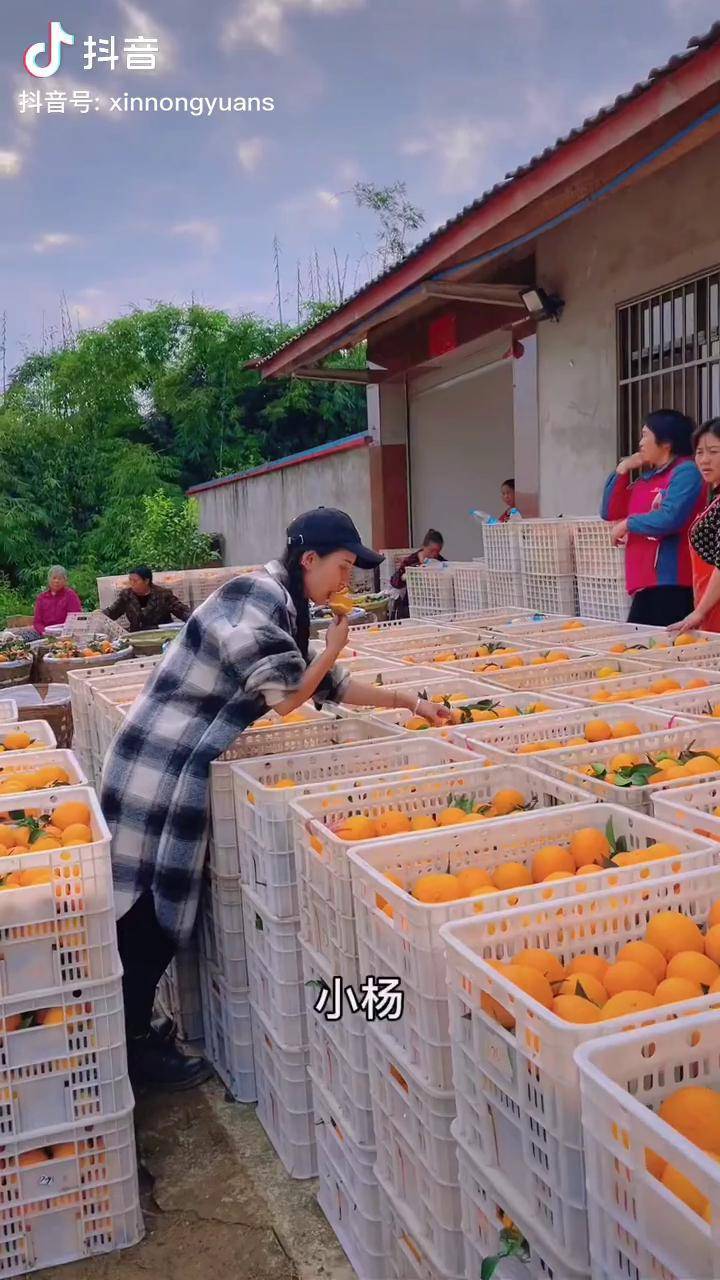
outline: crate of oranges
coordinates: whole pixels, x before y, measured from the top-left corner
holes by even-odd
[[[547,1224],[557,1245],[577,1267],[589,1267],[583,1140],[578,1069],[573,1054],[578,1045],[636,1026],[649,1027],[692,1013],[720,1008],[720,868],[709,867],[535,906],[517,908],[444,925],[441,932],[446,948],[451,1035],[459,1135],[481,1166],[501,1168],[537,1218]]]
[[[533,756],[532,760],[516,760],[538,769],[543,767],[543,757],[571,747],[581,747],[600,742],[617,741],[682,725],[685,721],[671,712],[653,708],[638,708],[619,704],[606,711],[576,706],[556,713],[543,715],[541,719],[524,717],[504,723],[492,722],[460,726],[453,738],[480,756],[487,754],[504,758]]]
[[[713,686],[720,686],[720,674],[709,669],[676,667],[657,671],[645,663],[643,673],[636,671],[632,674],[614,669],[616,662],[626,663],[627,659],[617,659],[610,656],[601,659],[602,667],[591,676],[584,676],[573,685],[559,686],[556,691],[560,695],[584,704],[600,704],[604,707],[613,703],[657,702],[685,692],[704,691],[712,697]]]
[[[440,930],[444,924],[471,916],[497,915],[512,908],[559,902],[570,894],[581,894],[590,899],[608,886],[623,886],[714,863],[716,852],[710,840],[619,806],[589,804],[548,809],[529,818],[508,816],[496,822],[460,825],[445,831],[424,831],[414,836],[359,845],[349,852],[361,973],[397,975],[404,991],[403,1018],[386,1024],[384,1030],[397,1041],[409,1060],[436,1077],[430,1082],[442,1088],[452,1088],[446,983]]]
[[[0,754],[5,752],[36,751],[56,746],[56,740],[53,730],[47,721],[43,720],[34,721],[30,720],[20,723],[4,724],[0,722]]]
[[[680,1019],[658,1027],[639,1029],[582,1046],[578,1051],[586,1148],[586,1174],[592,1257],[600,1275],[664,1276],[665,1280],[710,1280],[718,1274],[716,1231],[720,1213],[720,1018],[713,1013]]]
[[[666,788],[691,785],[694,779],[720,778],[720,726],[691,724],[625,739],[621,742],[603,741],[583,747],[574,747],[543,756],[543,767],[554,775],[573,785],[581,785],[598,798],[649,812],[655,795]]]
[[[52,789],[63,786],[84,784],[87,780],[74,753],[68,750],[47,748],[36,752],[22,749],[0,753],[0,800],[23,792]],[[6,735],[6,739],[13,739],[15,735]]]

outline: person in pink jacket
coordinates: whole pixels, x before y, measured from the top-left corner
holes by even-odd
[[[33,626],[38,635],[44,635],[47,627],[64,624],[69,614],[82,612],[82,604],[77,594],[69,585],[66,571],[62,566],[56,565],[51,568],[48,577],[48,589],[38,596],[35,603]]]

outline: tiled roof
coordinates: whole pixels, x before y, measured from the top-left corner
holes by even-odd
[[[720,41],[720,19],[704,35],[691,37],[685,51],[675,54],[663,65],[650,70],[647,77],[590,116],[524,164],[511,171],[500,181],[484,192],[452,218],[442,224],[416,245],[403,259],[371,279],[336,308],[332,315],[354,303],[381,281],[388,278],[402,266],[419,256],[438,238],[458,225],[496,194],[546,161],[563,147],[589,131],[648,90],[658,81],[670,75],[701,52]],[[269,355],[257,361],[256,367],[260,367],[297,341],[300,336],[322,326],[328,320],[327,315],[322,320],[308,325]]]

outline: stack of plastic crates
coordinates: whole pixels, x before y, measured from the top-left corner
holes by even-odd
[[[158,656],[126,660],[119,671],[116,666],[107,666],[97,669],[90,668],[67,672],[73,720],[73,748],[80,757],[87,773],[97,786],[99,782],[98,735],[95,720],[95,694],[102,692],[111,692],[139,686],[143,680],[147,680],[162,658]]]
[[[203,1039],[203,1018],[201,989],[197,947],[193,944],[178,951],[161,978],[156,991],[156,1005],[159,1012],[172,1020],[177,1038],[189,1044]]]
[[[708,1129],[708,1145],[713,1142],[713,1153],[703,1150],[657,1114],[662,1103],[685,1087],[720,1094],[720,1019],[717,1011],[682,1018],[659,1027],[645,1027],[584,1045],[578,1052],[586,1151],[586,1175],[593,1274],[602,1280],[623,1280],[630,1276],[661,1276],[666,1280],[713,1280],[718,1271],[715,1225],[720,1217],[720,1170],[715,1145]]]
[[[117,950],[108,832],[93,791],[83,785],[21,793],[5,800],[2,821],[10,810],[16,823],[22,811],[47,814],[61,825],[73,815],[91,830],[90,842],[7,853],[3,860],[4,887],[0,937],[3,959],[0,981],[0,1131],[3,1165],[0,1195],[3,1223],[0,1266],[3,1275],[16,1275],[132,1245],[140,1239],[143,1228],[139,1206],[132,1113],[133,1099],[127,1072],[120,960]]]
[[[463,615],[474,615],[489,607],[488,574],[485,561],[476,560],[471,562],[453,562],[450,567],[454,578],[454,593],[455,597],[454,610],[461,622]]]
[[[574,522],[572,530],[579,609],[580,614],[593,617],[622,620],[627,617],[631,601],[625,587],[625,548],[613,546],[611,540],[611,524],[601,520],[581,520]]]
[[[408,595],[409,614],[411,619],[431,619],[455,613],[454,577],[451,566],[435,562],[428,562],[420,567],[409,567],[406,571],[405,578]]]
[[[509,521],[505,523],[488,524],[483,527],[483,537],[485,557],[488,573],[488,603],[490,608],[501,608],[515,605],[521,608],[524,604],[524,591],[520,552],[520,521]]]
[[[524,603],[529,607],[543,613],[572,614],[578,613],[571,522],[559,519],[535,519],[519,522],[520,555],[523,578]]]
[[[718,998],[710,995],[649,1007],[587,1024],[565,1021],[526,994],[506,977],[501,968],[524,948],[542,948],[567,967],[576,957],[592,953],[612,964],[625,943],[643,940],[649,921],[660,912],[681,911],[703,926],[720,892],[720,870],[712,865],[697,866],[711,850],[702,850],[698,836],[698,851],[677,861],[695,868],[664,875],[658,862],[649,876],[640,866],[624,868],[622,882],[599,892],[577,876],[573,896],[516,907],[449,924],[441,929],[446,951],[454,1078],[458,1113],[454,1132],[470,1172],[492,1187],[516,1230],[530,1241],[539,1226],[561,1264],[553,1273],[564,1277],[591,1271],[584,1153],[587,1134],[580,1106],[580,1081],[574,1051],[588,1041],[603,1042],[621,1031],[624,1044],[630,1027],[644,1027],[654,1041],[666,1022],[685,1028],[686,1014],[708,1010]],[[604,1187],[600,1212],[606,1247],[592,1240],[592,1274],[607,1280],[631,1276],[704,1274],[693,1269],[676,1272],[629,1264],[618,1253],[618,1220],[626,1228],[633,1189],[621,1164],[630,1151],[622,1111],[612,1112],[614,1142],[606,1166],[614,1164],[615,1183]],[[628,823],[636,825],[638,848],[658,839],[682,847],[677,828],[631,813]],[[481,1245],[475,1221],[476,1192],[468,1187],[463,1216],[469,1264],[475,1265]],[[644,1167],[644,1152],[632,1158],[635,1172]],[[640,1074],[655,1071],[652,1055]],[[618,812],[618,829],[632,829]],[[613,1249],[616,1255],[609,1267],[603,1265]]]

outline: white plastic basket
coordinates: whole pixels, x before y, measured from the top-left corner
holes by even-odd
[[[405,576],[408,598],[410,618],[430,618],[455,611],[454,577],[451,568],[441,565],[425,566],[419,567],[408,567]]]
[[[611,660],[603,659],[603,663],[613,666],[620,665],[623,670],[620,676],[611,679],[601,678],[582,679],[572,685],[557,687],[559,695],[585,704],[597,703],[604,707],[614,698],[625,703],[640,701],[657,704],[660,699],[664,705],[667,698],[671,698],[684,691],[691,691],[695,684],[707,692],[720,683],[720,672],[714,672],[710,669],[690,669],[677,666],[660,670],[646,663],[643,671],[631,674],[623,672],[628,660],[616,658],[613,654]],[[673,681],[673,688],[666,693],[657,692],[657,687],[661,681]],[[643,664],[633,663],[634,667]]]
[[[505,1258],[494,1274],[509,1280],[590,1280],[587,1269],[579,1269],[558,1252],[554,1243],[538,1223],[535,1214],[523,1203],[516,1187],[495,1167],[491,1171],[479,1165],[458,1134],[457,1149],[467,1276],[479,1279],[483,1273],[483,1264],[494,1258]],[[521,1252],[512,1259],[505,1257],[511,1242],[519,1245]]]
[[[531,519],[517,523],[520,545],[520,563],[523,574],[544,577],[572,577],[575,570],[573,551],[573,527],[571,522],[563,519]]]
[[[305,992],[302,959],[298,937],[299,920],[277,918],[267,911],[263,903],[245,887],[243,894],[243,912],[247,950],[250,998],[253,1004],[264,1016],[268,1024],[281,1042],[294,1049],[307,1047],[308,1039],[305,1009]]]
[[[505,665],[504,669],[485,678],[506,689],[539,691],[552,688],[561,696],[572,696],[571,687],[575,685],[584,686],[600,670],[614,668],[619,675],[646,672],[650,669],[640,662],[617,658],[590,654],[555,662],[517,667]],[[563,652],[574,653],[570,646],[565,646]]]
[[[624,740],[619,751],[616,742],[602,742],[582,747],[567,748],[546,757],[542,767],[565,781],[609,803],[624,805],[650,813],[653,799],[659,793],[689,785],[691,778],[672,779],[650,782],[646,785],[622,787],[582,772],[586,767],[603,764],[607,769],[615,756],[621,755],[655,756],[660,751],[690,749],[700,752],[704,749],[720,749],[720,727],[708,722],[701,724],[690,723]],[[696,776],[698,782],[715,776],[709,773]],[[717,773],[720,780],[720,764]]]
[[[697,720],[705,722],[709,720],[718,720],[720,716],[713,713],[716,708],[720,708],[720,690],[715,686],[709,686],[704,689],[692,690],[682,693],[661,697],[656,700],[649,699],[642,702],[642,706],[652,709],[664,710],[683,719]]]
[[[336,1005],[332,970],[324,959],[305,944],[301,943],[305,983],[310,1067],[314,1076],[332,1097],[342,1117],[360,1142],[368,1146],[375,1145],[367,1051],[367,1022],[363,1011],[353,1012],[346,1004],[341,1011]],[[322,991],[327,992],[326,1004],[321,1011],[317,1006]]]
[[[299,878],[301,938],[330,962],[334,972],[353,982],[357,981],[358,973],[351,870],[348,854],[353,847],[363,851],[376,842],[359,843],[344,840],[331,828],[356,813],[374,817],[389,807],[413,817],[438,812],[445,806],[449,794],[464,795],[479,803],[487,803],[498,790],[515,786],[535,809],[549,805],[578,803],[585,799],[580,789],[559,784],[554,778],[515,767],[494,769],[472,764],[465,770],[441,769],[431,775],[397,783],[375,784],[354,797],[332,795],[309,797],[292,805]],[[393,843],[410,837],[395,837]]]
[[[7,698],[0,698],[0,724],[16,722],[18,715],[17,703],[13,699]]]
[[[317,1156],[312,1084],[308,1069],[308,1053],[306,1049],[292,1049],[282,1044],[259,1012],[251,1007],[253,1045],[255,1058],[258,1102],[257,1116],[289,1176],[302,1180],[317,1174]]]
[[[191,1042],[201,1039],[203,1035],[202,999],[197,950],[194,943],[177,952],[160,979],[156,992],[156,1004],[161,1013],[174,1021],[177,1036],[180,1040]]]
[[[132,1106],[133,1100],[127,1073],[122,991],[117,962],[113,981],[80,983],[81,1002],[73,992],[29,993],[19,999],[8,1000],[4,1006],[4,1027],[12,1025],[20,1015],[29,1024],[33,1015],[47,1008],[63,1008],[67,1022],[59,1034],[57,1028],[27,1026],[12,1033],[4,1057],[2,1095],[0,1099],[0,1139],[4,1143],[15,1138],[35,1138],[37,1145],[44,1145],[49,1134],[72,1124],[84,1124]],[[65,1056],[66,1046],[71,1046],[71,1057]]]
[[[720,867],[710,867],[597,892],[591,899],[580,895],[548,905],[527,906],[449,924],[440,930],[446,949],[454,1080],[458,1112],[457,1133],[481,1168],[499,1168],[517,1190],[533,1215],[576,1268],[588,1267],[587,1219],[578,1072],[572,1055],[580,1043],[609,1036],[630,1026],[647,1026],[720,1006],[720,997],[707,996],[588,1025],[565,1022],[530,998],[490,964],[495,961],[505,962],[524,947],[540,947],[556,954],[563,963],[590,950],[612,961],[624,944],[644,937],[648,921],[661,910],[679,910],[703,925],[720,891]],[[516,1021],[513,1031],[503,1028],[486,1006],[489,997],[504,1007]]]
[[[712,1280],[718,1273],[716,1232],[720,1214],[720,1171],[715,1160],[655,1114],[661,1102],[685,1084],[720,1090],[720,1020],[716,1012],[618,1035],[581,1046],[576,1055],[581,1085],[593,1275],[609,1280],[619,1276],[661,1276],[669,1280]],[[647,1151],[668,1162],[709,1200],[709,1222],[690,1209],[646,1168]]]
[[[523,571],[523,595],[526,606],[545,613],[574,613],[578,611],[576,581],[573,576],[556,576],[552,574],[533,574]]]
[[[452,1078],[445,971],[442,961],[441,925],[473,916],[493,915],[521,906],[531,907],[574,895],[596,894],[610,885],[621,886],[713,863],[716,852],[708,839],[615,805],[572,805],[478,825],[465,824],[446,830],[354,846],[348,855],[352,870],[355,916],[361,974],[391,975],[400,979],[404,997],[403,1017],[386,1023],[386,1034],[396,1042],[409,1062],[436,1088],[451,1088]],[[550,883],[540,883],[442,904],[424,904],[410,895],[413,884],[423,874],[475,867],[488,871],[513,860],[529,867],[535,854],[546,845],[568,846],[572,833],[591,826],[604,832],[611,821],[615,836],[631,851],[662,841],[671,843],[679,854],[661,862],[604,870]],[[390,874],[401,882],[402,888],[386,878]]]
[[[235,1101],[250,1103],[258,1097],[251,1025],[251,1008],[247,991],[231,991],[218,971],[205,960],[201,960],[200,969],[205,1050],[206,1056]]]
[[[218,875],[211,862],[209,887],[212,912],[215,961],[221,975],[232,992],[242,991],[249,986],[246,950],[246,942],[243,909],[243,887],[236,877]]]
[[[43,748],[56,748],[56,738],[51,726],[46,720],[27,720],[22,722],[0,722],[0,744],[6,751],[17,750],[13,748],[6,748],[5,743],[9,734],[20,731],[29,735],[33,741],[32,746],[19,753],[24,756],[26,753]]]
[[[624,574],[619,577],[577,576],[576,585],[579,611],[584,615],[623,621],[627,619],[633,599],[627,594]]]
[[[500,608],[503,604],[516,605],[521,608],[525,604],[524,583],[522,576],[519,572],[488,571],[488,603],[491,608]]]
[[[132,1111],[128,1110],[81,1127],[59,1130],[51,1147],[60,1153],[51,1160],[36,1139],[10,1141],[3,1150],[5,1167],[1,1197],[4,1245],[1,1271],[4,1276],[19,1275],[135,1245],[145,1232],[139,1202]],[[28,1153],[37,1151],[38,1163],[32,1163]]]
[[[653,810],[660,819],[694,831],[698,834],[701,827],[703,837],[717,841],[720,837],[720,819],[717,815],[717,811],[720,806],[720,779],[696,783],[691,786],[679,786],[669,791],[657,792],[653,798]]]
[[[388,1254],[388,1280],[465,1280],[466,1274],[464,1262],[458,1272],[451,1274],[443,1260],[434,1255],[426,1234],[425,1223],[414,1207],[402,1202],[388,1183],[378,1176],[378,1182],[382,1195],[382,1210],[385,1227],[385,1237]]]
[[[520,536],[520,523],[516,521],[509,521],[504,523],[488,524],[483,525],[483,548],[487,567],[491,574],[519,575],[521,571]]]
[[[679,717],[669,708],[663,713],[661,706],[613,704],[606,709],[567,705],[564,709],[552,713],[457,727],[453,735],[453,739],[477,755],[512,757],[516,762],[542,769],[545,757],[554,758],[556,752],[565,750],[568,739],[584,736],[589,725],[601,721],[613,727],[629,721],[643,734],[659,732],[689,722],[687,717]],[[531,745],[543,750],[528,751]],[[615,736],[611,741],[616,742],[625,740]]]
[[[488,589],[488,573],[485,564],[480,561],[470,563],[455,563],[452,567],[454,579],[455,601],[455,610],[459,613],[473,614],[489,606]]]
[[[76,756],[71,750],[44,747],[40,749],[28,750],[6,751],[0,754],[0,782],[2,789],[0,796],[0,805],[10,804],[13,796],[29,789],[47,789],[35,786],[35,777],[38,771],[55,767],[62,770],[69,780],[65,783],[56,781],[50,790],[57,791],[63,786],[76,786],[86,784],[87,779]]]
[[[385,1274],[385,1254],[379,1189],[374,1171],[375,1149],[359,1142],[339,1112],[332,1096],[311,1072],[316,1125],[319,1183],[318,1202],[359,1277],[377,1277]]]
[[[581,578],[621,580],[624,587],[625,573],[625,548],[613,546],[611,534],[612,524],[597,518],[573,521],[572,534],[576,575]]]

